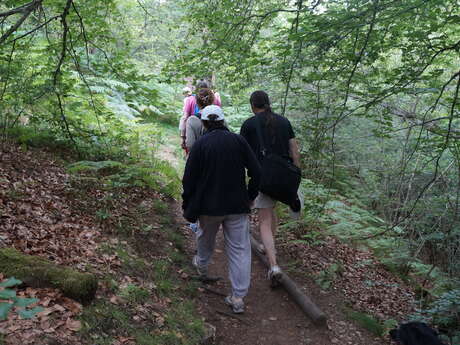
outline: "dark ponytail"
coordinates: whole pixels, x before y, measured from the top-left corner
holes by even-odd
[[[254,107],[260,109],[265,109],[266,123],[267,127],[270,131],[273,143],[275,139],[275,131],[274,124],[275,118],[272,111],[268,94],[262,90],[258,90],[253,92],[250,97],[250,104]]]

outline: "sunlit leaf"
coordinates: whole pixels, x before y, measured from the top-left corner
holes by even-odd
[[[13,303],[7,303],[1,302],[0,305],[0,320],[6,320],[7,317],[9,312],[13,306]]]
[[[0,283],[0,287],[4,287],[6,288],[16,286],[22,284],[22,281],[19,280],[13,277],[11,278],[10,278],[4,282]]]
[[[44,310],[42,307],[36,307],[30,310],[19,310],[18,313],[22,319],[29,319],[33,318],[36,314]]]
[[[38,302],[39,300],[35,298],[15,298],[14,301],[15,306],[21,307],[25,307],[24,308],[30,305]]]
[[[14,290],[6,289],[0,291],[0,299],[11,299],[15,297],[16,297],[16,292]]]

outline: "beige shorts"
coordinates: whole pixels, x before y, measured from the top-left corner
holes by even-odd
[[[275,207],[276,204],[276,200],[273,199],[267,195],[261,192],[259,192],[259,193],[255,200],[253,209],[254,208],[256,209],[271,208]]]

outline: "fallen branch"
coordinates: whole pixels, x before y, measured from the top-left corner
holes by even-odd
[[[298,305],[305,314],[316,324],[321,326],[326,324],[327,318],[325,314],[317,307],[309,297],[304,294],[296,284],[286,273],[282,272],[281,277],[278,281],[285,289],[292,298]],[[256,255],[262,262],[265,266],[269,267],[269,263],[265,255],[260,251],[261,245],[251,234],[251,244],[253,251]]]

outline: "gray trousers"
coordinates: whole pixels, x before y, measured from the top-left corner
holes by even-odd
[[[234,214],[223,216],[199,216],[199,223],[201,230],[197,236],[197,247],[198,265],[201,267],[207,267],[214,251],[216,236],[220,226],[222,224],[225,242],[225,249],[227,257],[229,270],[229,276],[232,287],[232,295],[236,297],[242,297],[246,296],[250,285],[251,261],[251,246],[250,244],[248,214]]]

